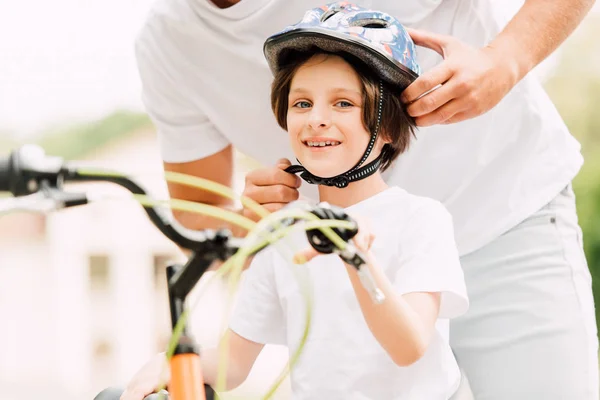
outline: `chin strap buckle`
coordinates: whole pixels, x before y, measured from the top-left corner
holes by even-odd
[[[311,184],[315,184],[333,187],[334,186],[339,188],[343,188],[347,187],[350,182],[349,178],[344,175],[340,175],[335,177],[329,178],[323,178],[317,177],[313,175],[306,171],[301,176],[304,180]]]

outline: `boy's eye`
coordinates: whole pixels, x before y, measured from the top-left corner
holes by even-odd
[[[297,101],[293,106],[293,107],[302,108],[308,108],[312,105],[309,102],[305,101]]]
[[[343,107],[343,108],[352,107],[353,105],[353,104],[347,101],[338,101],[340,102],[336,103],[336,106]]]

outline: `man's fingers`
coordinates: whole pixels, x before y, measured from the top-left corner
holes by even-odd
[[[444,47],[448,44],[451,39],[449,36],[442,35],[417,29],[407,28],[406,30],[416,45],[428,48],[435,51],[444,57]]]
[[[417,126],[422,126],[422,127],[434,125],[438,124],[442,124],[451,119],[458,113],[462,112],[465,106],[458,100],[454,99],[445,104],[441,107],[431,112],[421,116],[415,119]]]
[[[275,167],[271,168],[264,168],[251,171],[246,177],[246,186],[250,185],[257,186],[267,186],[281,184],[293,188],[297,188],[301,185],[300,179],[295,175],[284,171],[280,168]]]
[[[459,112],[454,115],[450,118],[446,120],[443,124],[451,124],[461,122],[468,119],[474,118],[477,115],[474,113],[470,113],[466,111],[462,111],[464,112]]]
[[[286,168],[292,165],[292,164],[288,159],[284,158],[277,161],[276,167],[284,171],[284,173]],[[294,176],[295,178],[295,186],[296,188],[300,187],[301,183],[301,179],[297,176],[294,174],[289,174]]]
[[[452,80],[421,97],[407,106],[407,111],[409,115],[415,118],[429,114],[437,110],[439,110],[454,99],[457,99],[462,94],[457,85],[453,84]]]
[[[252,199],[260,204],[273,203],[288,203],[297,200],[299,197],[299,193],[297,189],[282,185],[272,185],[270,186],[251,186],[246,188],[244,195]]]
[[[279,166],[283,167],[283,169],[291,165],[292,165],[290,161],[291,160],[289,160],[285,158],[282,158],[278,160],[276,164],[279,168]]]
[[[422,75],[418,78],[404,90],[401,96],[401,100],[406,103],[410,103],[416,101],[421,96],[424,98],[429,95],[440,89],[438,86],[444,84],[452,77],[453,73],[446,63],[443,62]],[[426,93],[431,91],[431,93]]]

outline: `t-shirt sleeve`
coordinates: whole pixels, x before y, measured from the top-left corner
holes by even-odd
[[[184,57],[185,53],[178,49],[169,26],[156,17],[150,16],[136,39],[135,52],[142,88],[142,100],[147,112],[156,128],[161,155],[165,162],[181,163],[201,159],[216,153],[225,148],[229,143],[226,137],[218,131],[195,101],[200,94],[191,92],[190,85],[185,83],[195,76],[189,76],[190,67]]]
[[[399,266],[392,283],[401,294],[420,292],[436,292],[441,293],[441,301],[439,313],[439,318],[453,318],[463,314],[467,311],[469,305],[465,282],[455,241],[451,216],[441,203],[432,200],[417,210],[403,231],[404,239],[399,247]]]
[[[409,1],[397,2],[394,6],[394,15],[402,24],[407,25],[418,23],[426,18],[441,4],[443,0],[413,0]]]
[[[244,274],[243,280],[240,286],[240,292],[230,322],[230,328],[239,335],[254,342],[266,344],[286,344],[286,337],[283,312],[277,291],[272,253],[268,250],[257,254]]]

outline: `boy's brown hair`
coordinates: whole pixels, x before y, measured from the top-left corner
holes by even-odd
[[[361,80],[363,96],[363,124],[366,130],[371,133],[376,129],[379,99],[379,90],[380,78],[357,57],[344,52],[336,53],[327,52],[316,48],[302,52],[293,50],[282,56],[278,70],[275,74],[271,89],[271,106],[279,125],[287,131],[288,98],[292,80],[298,68],[315,55],[320,54],[327,54],[340,56],[353,67]],[[416,125],[414,119],[409,116],[404,105],[400,100],[401,90],[383,81],[383,100],[381,120],[378,134],[390,142],[385,144],[382,150],[383,155],[382,159],[381,170],[385,171],[400,154],[407,150],[411,138],[414,134]]]

